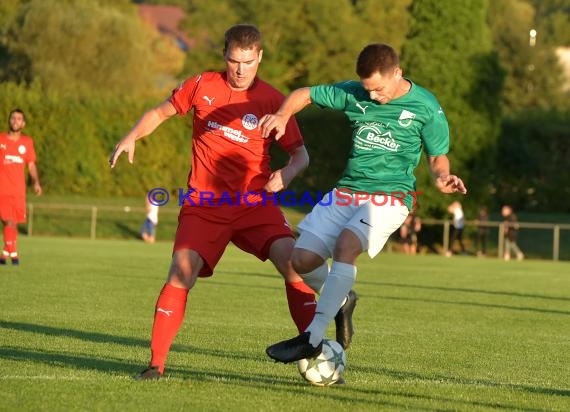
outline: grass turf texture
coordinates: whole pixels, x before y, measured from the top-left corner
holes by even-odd
[[[506,262],[465,257],[415,256],[382,254],[372,261],[362,255],[355,290],[361,295],[355,314],[356,335],[347,355],[346,385],[326,388],[311,387],[302,379],[294,365],[274,364],[263,353],[267,345],[297,334],[289,316],[282,282],[270,263],[263,263],[230,246],[212,278],[199,280],[189,299],[185,321],[170,352],[165,379],[155,382],[134,382],[130,377],[145,367],[149,356],[148,345],[155,301],[166,276],[171,246],[167,241],[151,245],[133,241],[20,237],[21,267],[0,266],[0,410],[79,410],[236,411],[379,410],[570,410],[569,368],[570,264],[545,261]]]

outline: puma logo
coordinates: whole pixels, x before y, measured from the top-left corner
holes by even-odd
[[[209,96],[204,95],[203,98],[205,100],[210,104],[208,105],[212,105],[215,99],[215,97],[211,98],[207,97]]]
[[[359,105],[361,104],[357,102],[356,105],[363,113],[364,115],[366,110],[366,109],[368,106],[369,105],[365,106]]]
[[[161,308],[157,308],[156,313],[160,312],[164,313],[167,317],[171,317],[170,316],[173,312],[173,310],[165,310]]]

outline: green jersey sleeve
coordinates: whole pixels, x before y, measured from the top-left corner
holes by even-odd
[[[312,103],[321,108],[328,108],[343,111],[348,105],[350,101],[348,97],[358,92],[359,88],[359,82],[353,81],[346,81],[332,84],[312,86],[310,89],[310,96]]]
[[[449,150],[449,143],[450,139],[448,122],[444,112],[438,102],[434,99],[434,104],[429,104],[428,109],[430,115],[421,132],[421,137],[424,144],[426,154],[430,156],[435,156],[447,154]]]

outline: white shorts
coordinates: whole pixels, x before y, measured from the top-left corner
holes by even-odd
[[[368,251],[369,256],[373,258],[382,250],[390,235],[400,227],[409,213],[408,208],[397,199],[389,197],[382,200],[382,194],[375,203],[370,200],[358,200],[356,196],[343,192],[341,199],[335,189],[326,195],[300,223],[297,228],[301,234],[294,247],[311,250],[319,255],[324,259],[331,257],[338,237],[343,229],[347,229],[351,231],[360,239],[363,251]],[[322,241],[324,245],[316,245],[312,234]],[[328,252],[328,256],[322,255]],[[347,199],[351,197],[352,201]]]

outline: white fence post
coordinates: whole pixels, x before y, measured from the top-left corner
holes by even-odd
[[[97,217],[97,208],[96,206],[92,206],[91,223],[91,233],[90,237],[93,241],[96,237],[96,233]]]
[[[559,225],[555,225],[553,229],[553,260],[558,262],[559,258],[560,236],[560,227]]]

